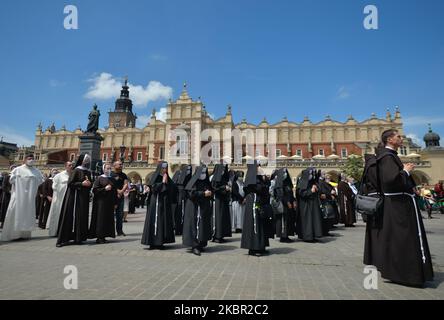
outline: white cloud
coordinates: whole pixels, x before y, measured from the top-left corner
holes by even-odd
[[[159,108],[161,109],[157,112],[156,113],[156,118],[159,120],[166,121],[167,113],[167,108],[163,107],[165,108]]]
[[[146,115],[138,115],[137,118],[136,123],[136,127],[139,128],[144,128],[148,123],[150,119],[150,116]]]
[[[433,125],[443,125],[444,123],[444,117],[436,117],[418,116],[414,116],[412,117],[407,117],[403,119],[403,122],[405,126],[421,126],[425,127],[424,131],[427,131],[427,127],[429,123]]]
[[[136,127],[139,128],[144,128],[149,122],[151,118],[151,115],[138,115],[137,118],[136,123]],[[167,108],[163,107],[164,108],[160,108],[160,110],[155,112],[156,118],[158,120],[166,121],[167,112]]]
[[[341,86],[338,90],[336,95],[336,99],[342,100],[347,99],[349,98],[351,94],[350,95],[350,90],[344,86]]]
[[[135,85],[128,83],[131,98],[135,106],[146,107],[149,102],[159,100],[172,98],[172,88],[168,86],[165,86],[161,83],[157,81],[150,81],[146,87],[139,85]],[[119,97],[122,83],[116,80],[111,74],[104,72],[99,75],[87,81],[94,83],[89,88],[87,93],[85,94],[85,98],[99,100],[105,100]]]
[[[417,134],[412,133],[408,133],[407,135],[406,133],[406,137],[411,138],[414,143],[420,146],[423,146],[424,144],[423,140],[419,138]]]
[[[2,125],[0,131],[0,137],[3,137],[3,141],[6,142],[17,144],[19,147],[24,145],[25,146],[29,146],[34,145],[34,140],[28,137],[16,132],[16,131],[6,126]]]

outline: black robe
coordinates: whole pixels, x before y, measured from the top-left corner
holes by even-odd
[[[334,190],[334,187],[329,183],[325,181],[320,181],[319,184],[319,195],[325,195],[325,199],[320,198],[320,201],[322,205],[331,205],[333,208],[335,213],[334,218],[325,219],[324,217],[323,222],[323,226],[324,234],[326,234],[326,230],[328,231],[333,225],[339,223],[339,212],[336,197],[332,195],[332,191]]]
[[[364,254],[364,264],[376,266],[382,277],[404,285],[423,286],[425,282],[433,280],[433,273],[432,262],[421,214],[416,212],[415,207],[419,210],[417,203],[409,195],[398,195],[392,196],[386,195],[384,198],[382,223],[377,230],[371,230],[371,226],[367,224]],[[383,193],[404,193],[413,194],[413,188],[415,184],[412,179],[403,169],[403,165],[395,151],[386,148],[377,153],[378,167],[380,185]],[[425,261],[423,259],[420,238],[422,242]],[[421,237],[418,236],[421,230]]]
[[[274,187],[276,199],[282,202],[283,206],[283,214],[275,214],[274,217],[275,232],[277,237],[283,238],[287,238],[290,236],[294,236],[296,231],[296,212],[295,208],[288,208],[288,202],[293,206],[293,204],[296,200],[293,193],[293,185],[291,181],[291,177],[286,169],[280,169],[276,174],[276,178],[275,187]],[[287,172],[287,176],[284,180],[284,176],[285,171]]]
[[[347,182],[340,181],[338,185],[338,191],[340,211],[341,219],[340,217],[340,222],[345,224],[345,226],[350,226],[356,223],[356,216],[354,202],[355,195],[350,187]]]
[[[0,223],[3,223],[5,219],[11,196],[11,184],[9,183],[10,179],[10,175],[6,174],[3,179],[2,184],[2,193],[0,209]]]
[[[208,178],[208,173],[204,180],[198,179],[202,170],[202,167],[198,167],[195,173],[184,189],[189,193],[189,197],[186,203],[183,227],[183,233],[182,237],[184,245],[193,248],[201,248],[205,247],[212,236],[211,223],[212,214],[211,203],[211,197],[205,197],[204,192],[207,190],[212,191],[212,188]]]
[[[188,183],[192,176],[191,171],[191,166],[186,166],[179,171],[178,170],[178,174],[173,177],[173,182],[175,182],[177,190],[177,199],[176,203],[174,207],[174,215],[175,235],[182,235],[184,215],[185,213],[185,206],[188,199],[189,198],[188,193],[185,189],[185,187]]]
[[[89,239],[95,238],[102,239],[109,237],[115,238],[115,231],[114,208],[117,203],[117,189],[114,187],[113,182],[110,178],[103,176],[99,176],[94,183],[92,191],[94,195],[89,233]],[[108,192],[105,188],[109,184],[113,187]]]
[[[227,189],[229,178],[228,167],[227,165],[217,164],[215,167],[213,177],[211,183],[214,191],[213,214],[213,221],[214,225],[213,238],[216,239],[221,239],[225,237],[232,237],[231,226],[231,221],[229,205],[230,199],[230,191],[227,191]]]
[[[273,214],[270,203],[269,186],[262,176],[258,175],[257,164],[253,164],[248,164],[248,166],[244,190],[246,197],[245,212],[243,224],[241,240],[241,248],[262,252],[269,246],[269,239],[271,235],[269,230],[271,225],[270,220]]]
[[[39,216],[38,218],[39,220],[38,224],[41,229],[45,229],[51,205],[51,201],[48,200],[48,196],[52,198],[53,194],[53,191],[52,186],[53,180],[52,178],[48,178],[42,185],[41,192],[42,192],[42,196],[40,205]]]
[[[136,185],[132,184],[130,184],[129,193],[129,208],[128,213],[132,214],[135,213],[135,210],[137,202],[137,192]]]
[[[269,204],[269,192],[268,187],[263,180],[262,176],[258,176],[255,185],[250,185],[244,188],[246,195],[245,214],[243,224],[241,242],[241,248],[257,251],[264,251],[267,246],[269,246],[269,239],[270,237],[267,226],[272,213],[267,213],[266,211],[272,210]]]
[[[35,205],[36,213],[35,211],[36,219],[38,219],[42,215],[43,205],[43,191],[44,183],[43,181],[38,187],[35,199]]]
[[[174,243],[175,239],[173,221],[173,217],[171,205],[171,200],[174,196],[173,191],[173,183],[169,176],[166,184],[162,182],[163,178],[160,174],[160,170],[159,165],[150,182],[151,198],[148,207],[147,205],[147,210],[141,243],[145,245],[156,246],[160,246],[166,243]]]
[[[91,174],[89,170],[85,170],[80,168],[76,168],[72,172],[68,181],[67,188],[60,216],[58,230],[58,237],[57,244],[62,244],[66,243],[70,240],[74,240],[77,244],[88,239],[89,202],[90,198],[90,191],[92,186],[88,187],[83,186],[82,183],[86,180],[86,176],[91,182]]]
[[[322,218],[320,206],[319,192],[312,193],[311,189],[315,182],[308,180],[307,170],[302,171],[302,176],[299,182],[297,191],[298,199],[298,213],[297,230],[298,238],[307,241],[312,241],[323,236]]]

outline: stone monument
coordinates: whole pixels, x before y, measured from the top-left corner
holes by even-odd
[[[80,154],[88,153],[91,157],[91,170],[94,177],[101,174],[102,169],[101,166],[102,163],[100,155],[101,142],[103,141],[103,137],[97,132],[99,126],[99,122],[100,112],[97,108],[97,105],[93,105],[93,109],[90,113],[88,118],[89,120],[86,131],[81,135],[79,137],[80,141],[79,146],[79,150]]]

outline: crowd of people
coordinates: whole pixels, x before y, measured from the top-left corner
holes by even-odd
[[[134,213],[136,206],[146,207],[146,216],[141,243],[152,249],[163,249],[165,244],[174,243],[177,236],[182,236],[182,242],[194,254],[200,256],[209,242],[222,243],[235,232],[241,234],[241,248],[248,250],[248,255],[259,256],[266,254],[271,239],[277,237],[281,243],[295,242],[295,237],[305,242],[313,243],[324,237],[334,236],[329,232],[339,224],[352,228],[356,222],[355,198],[359,194],[375,194],[384,198],[380,214],[364,217],[367,223],[363,263],[377,266],[383,277],[408,285],[419,285],[433,277],[432,263],[422,220],[415,196],[418,192],[411,177],[412,164],[402,164],[395,151],[403,142],[396,130],[389,130],[383,134],[381,147],[366,162],[365,176],[357,186],[352,177],[341,174],[338,182],[333,182],[330,175],[314,168],[305,168],[297,180],[292,179],[287,168],[278,168],[268,175],[258,162],[247,164],[247,172],[230,170],[227,164],[216,164],[212,172],[204,164],[194,168],[185,164],[170,177],[169,164],[162,160],[145,185],[129,180],[120,161],[103,164],[103,174],[93,180],[90,169],[91,157],[81,154],[76,163],[66,162],[64,172],[53,170],[47,180],[33,164],[33,154],[28,155],[23,165],[11,169],[11,173],[3,175],[0,202],[1,240],[29,239],[37,221],[40,228],[49,230],[49,236],[57,238],[56,245],[60,247],[70,244],[81,244],[88,239],[95,239],[98,244],[106,243],[108,238],[125,235],[123,225],[127,213]]]

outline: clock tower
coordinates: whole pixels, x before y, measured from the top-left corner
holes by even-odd
[[[115,110],[109,112],[109,127],[118,129],[121,128],[134,128],[136,123],[137,115],[133,114],[132,107],[133,106],[132,101],[129,97],[129,91],[128,80],[126,76],[124,84],[121,91],[120,97],[116,100],[115,105]]]

